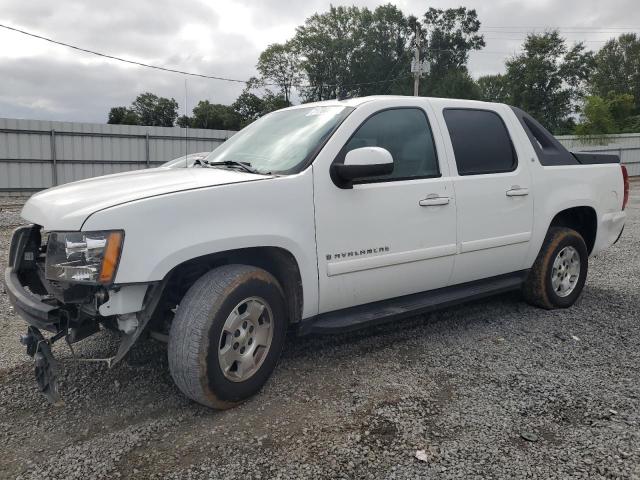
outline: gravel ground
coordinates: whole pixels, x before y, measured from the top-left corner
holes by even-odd
[[[626,231],[618,244],[591,262],[585,293],[571,310],[545,311],[525,305],[517,294],[506,295],[350,335],[288,340],[279,368],[261,393],[241,406],[226,412],[213,412],[186,400],[175,388],[168,373],[165,346],[150,340],[138,344],[125,362],[110,370],[99,364],[73,363],[64,345],[56,345],[55,354],[62,360],[61,389],[66,404],[53,408],[35,390],[31,364],[16,339],[25,327],[12,311],[2,288],[0,295],[0,478],[177,478],[294,478],[298,479],[369,478],[640,478],[640,320],[640,183],[634,183]],[[78,344],[82,355],[105,356],[116,346],[116,338],[106,331]],[[0,207],[0,258],[5,262],[11,226],[19,223],[17,207]]]

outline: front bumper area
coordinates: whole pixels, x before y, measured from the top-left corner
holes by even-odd
[[[9,264],[4,273],[4,282],[8,296],[17,313],[30,325],[40,329],[57,332],[61,318],[60,303],[40,286],[36,286],[38,273],[37,264],[41,242],[40,227],[33,225],[28,225],[16,229],[13,233],[9,255]]]
[[[21,283],[17,273],[10,267],[6,267],[4,275],[4,281],[10,301],[16,311],[28,324],[37,328],[55,332],[59,331],[56,325],[60,323],[60,310],[58,306],[45,302],[42,297],[34,295],[25,288]]]
[[[51,351],[52,344],[64,339],[76,361],[103,361],[111,368],[124,357],[143,332],[160,300],[166,282],[151,284],[152,293],[148,302],[144,303],[147,285],[117,286],[112,290],[107,291],[102,287],[70,284],[48,281],[44,272],[48,244],[42,244],[41,227],[33,224],[15,229],[12,239],[9,254],[9,264],[4,273],[4,281],[8,297],[16,312],[28,325],[27,331],[20,341],[26,347],[27,353],[34,361],[34,371],[38,387],[51,403],[58,403],[60,399],[56,379],[57,363]],[[106,358],[80,358],[75,355],[72,345],[100,331],[101,323],[103,328],[118,328],[121,334],[120,345],[114,355]],[[48,336],[43,335],[41,330],[51,332]],[[123,313],[127,322],[120,322]],[[104,306],[103,314],[98,310]]]

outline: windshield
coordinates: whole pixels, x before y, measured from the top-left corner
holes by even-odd
[[[221,162],[241,162],[260,173],[288,174],[296,173],[306,166],[307,162],[323,144],[353,108],[341,106],[321,106],[278,111],[269,114],[257,120],[233,136],[210,154],[205,160],[206,163]]]

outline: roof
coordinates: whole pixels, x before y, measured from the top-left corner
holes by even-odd
[[[342,106],[357,107],[365,103],[372,102],[378,100],[403,99],[414,98],[410,96],[394,95],[377,95],[375,96],[369,96],[352,98],[341,100],[334,99],[330,100],[316,102],[306,103],[290,107],[287,109],[293,109],[320,106]],[[455,106],[480,107],[490,105],[497,105],[493,103],[474,100],[456,99],[432,97],[418,97],[421,99],[429,100],[430,102],[440,104],[447,104],[451,106]]]

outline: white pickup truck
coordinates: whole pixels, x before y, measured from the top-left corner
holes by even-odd
[[[588,258],[615,243],[623,229],[628,192],[627,172],[615,156],[569,153],[531,116],[507,105],[458,100],[411,97],[373,97],[299,105],[269,114],[241,131],[192,168],[142,170],[80,181],[35,194],[25,205],[21,216],[32,225],[16,229],[4,281],[15,309],[30,325],[22,341],[35,359],[38,386],[52,400],[58,399],[51,343],[65,338],[69,346],[105,327],[121,334],[120,350],[105,360],[110,366],[119,361],[143,332],[168,341],[169,368],[176,385],[189,398],[215,408],[229,408],[258,391],[275,369],[288,329],[302,334],[339,332],[420,313],[499,292],[521,289],[527,302],[545,308],[570,307],[581,293],[587,274]]]

